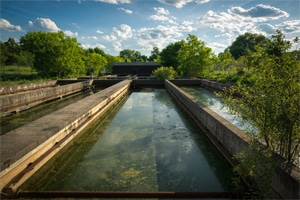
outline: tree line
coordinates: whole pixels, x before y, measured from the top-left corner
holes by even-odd
[[[149,57],[142,55],[139,51],[127,49],[120,51],[118,56],[114,56],[107,54],[101,49],[97,47],[95,48],[83,49],[77,39],[67,36],[61,31],[56,33],[50,32],[30,32],[20,38],[18,44],[12,37],[5,42],[0,42],[1,52],[0,56],[1,65],[20,65],[33,67],[41,77],[62,78],[74,77],[84,74],[88,75],[92,74],[97,75],[101,73],[112,73],[112,64],[115,62],[150,62],[155,61],[159,62],[166,67],[171,67],[175,70],[177,75],[186,77],[191,76],[204,76],[206,71],[214,66],[215,70],[219,65],[224,70],[229,63],[246,54],[248,50],[253,51],[256,44],[263,44],[266,40],[265,36],[247,33],[238,37],[235,42],[222,53],[217,56],[212,52],[211,48],[207,47],[204,41],[199,40],[195,35],[190,35],[184,40],[168,44],[165,48],[161,50],[154,46]]]

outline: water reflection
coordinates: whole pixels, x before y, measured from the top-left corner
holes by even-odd
[[[65,150],[60,153],[26,183],[22,186],[22,190],[76,190],[99,191],[204,191],[227,191],[232,189],[230,181],[232,176],[231,167],[204,135],[177,106],[165,89],[147,89],[136,92],[132,92],[125,103],[113,110],[107,118],[103,118],[94,123],[77,139]]]
[[[198,87],[182,87],[180,88],[194,97],[200,102],[208,107],[219,115],[221,116],[230,122],[234,125],[242,130],[246,130],[251,129],[251,127],[249,123],[244,123],[242,119],[242,118],[232,114],[229,110],[229,108],[224,106],[221,98],[217,97],[213,92],[204,88]]]

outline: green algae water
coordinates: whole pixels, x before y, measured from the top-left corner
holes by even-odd
[[[229,164],[185,113],[180,109],[169,95],[165,89],[149,88],[138,91],[133,91],[129,97],[112,110],[109,115],[98,119],[82,132],[80,136],[73,141],[52,159],[25,183],[21,186],[21,190],[29,190],[40,191],[44,190],[53,191],[133,191],[145,192],[166,191],[189,192],[214,192],[231,191],[232,168]]]

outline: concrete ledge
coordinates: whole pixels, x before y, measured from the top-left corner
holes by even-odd
[[[51,80],[53,81],[42,82],[32,83],[24,84],[9,86],[1,86],[0,89],[0,95],[12,94],[22,92],[31,91],[29,90],[34,90],[42,88],[52,87],[55,86],[56,82],[56,80]]]
[[[49,100],[57,98],[82,90],[91,86],[92,82],[90,81],[83,81],[81,82],[67,85],[48,88],[42,88],[25,92],[24,92],[2,96],[0,98],[0,115],[16,111],[18,111],[29,106]]]
[[[218,142],[218,144],[222,145],[226,150],[232,156],[239,152],[244,151],[248,151],[248,144],[249,138],[243,131],[239,129],[217,114],[209,109],[204,105],[169,81],[166,81],[165,84],[166,89],[171,93],[174,98],[181,103],[191,116],[194,119],[199,123],[201,123],[205,128]],[[300,177],[300,171],[298,167],[294,166],[289,166],[288,168],[285,166],[278,166],[275,170],[275,174],[273,178],[272,187],[275,192],[280,195],[284,198],[291,199],[299,199],[300,197],[299,189]]]
[[[129,91],[131,81],[127,80],[114,85],[86,98],[43,117],[38,119],[30,124],[26,125],[0,136],[1,154],[0,190],[1,190],[5,187],[15,189],[35,172],[50,158],[77,135],[88,123],[101,114],[104,114],[108,107],[113,105],[123,97],[127,95]]]

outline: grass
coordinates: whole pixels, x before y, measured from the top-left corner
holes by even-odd
[[[242,83],[250,85],[254,82],[257,77],[252,72],[248,71],[247,72],[239,70],[228,70],[226,71],[216,70],[214,71],[208,72],[203,76],[206,78],[214,79],[215,80],[222,83],[233,83],[238,81],[239,79]]]
[[[0,68],[0,86],[3,86],[21,84],[28,83],[45,81],[47,79],[44,79],[40,78],[35,70],[30,67],[26,66],[15,66],[17,65],[5,66],[1,65]]]

